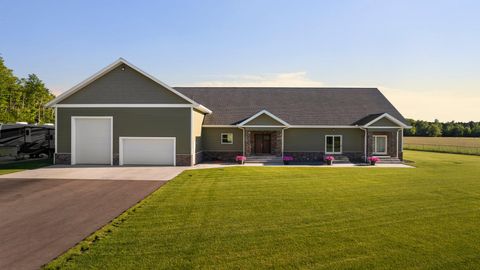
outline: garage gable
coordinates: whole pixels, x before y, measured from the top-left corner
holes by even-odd
[[[131,64],[120,57],[120,59],[93,75],[89,78],[67,91],[45,105],[48,107],[58,105],[69,105],[116,104],[168,104],[202,106],[194,101],[150,75]]]
[[[128,66],[123,64],[116,67],[101,77],[80,89],[75,93],[60,102],[60,104],[140,104],[145,103],[168,104],[189,104],[189,102],[162,86]]]

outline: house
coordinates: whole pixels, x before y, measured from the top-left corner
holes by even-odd
[[[353,161],[365,161],[368,156],[374,155],[402,159],[403,129],[409,128],[408,123],[377,88],[336,88],[194,87],[180,87],[172,88],[123,59],[119,59],[110,65],[48,103],[47,106],[55,109],[56,142],[55,164],[166,165],[189,166],[205,160],[234,160],[236,155],[255,156],[263,155],[280,157],[284,155],[291,155],[298,161],[321,161],[326,154],[347,158]]]

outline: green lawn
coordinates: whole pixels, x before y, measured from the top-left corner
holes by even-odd
[[[416,161],[414,169],[372,168],[300,168],[242,167],[189,171],[185,172],[79,245],[47,266],[52,268],[95,269],[254,269],[266,268],[287,269],[427,269],[480,269],[480,157],[474,156],[408,151],[405,158]]]
[[[42,159],[40,160],[28,160],[5,164],[0,164],[0,175],[5,174],[21,171],[23,170],[34,169],[46,166],[52,165],[52,160],[50,159]]]

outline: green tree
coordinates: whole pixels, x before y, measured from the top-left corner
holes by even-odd
[[[5,66],[3,58],[0,57],[0,122],[8,122],[15,121],[16,115],[18,112],[18,101],[20,93],[20,87],[18,83],[18,78],[13,75],[13,71]]]
[[[54,95],[47,89],[42,81],[34,74],[30,74],[27,78],[21,79],[15,77],[12,70],[6,67],[3,58],[0,57],[0,122],[6,123],[19,121],[33,123],[40,123],[53,122],[54,118],[53,109],[43,107],[50,100],[54,98]]]
[[[433,137],[438,137],[442,135],[442,126],[438,119],[434,119],[436,120],[432,123],[429,123],[428,126],[427,131],[427,135]]]
[[[32,123],[44,123],[53,121],[53,110],[45,108],[44,105],[45,104],[54,97],[45,86],[43,82],[34,74],[30,74],[27,78],[21,80],[22,92],[22,105],[24,106],[22,112],[22,118],[26,121]]]

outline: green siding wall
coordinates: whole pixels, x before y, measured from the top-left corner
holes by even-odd
[[[364,131],[357,129],[328,129],[306,128],[292,128],[284,130],[284,152],[324,152],[325,144],[325,135],[343,135],[343,152],[364,152]]]
[[[239,151],[243,151],[243,130],[238,128],[203,128],[202,133],[202,139],[203,151]],[[221,144],[221,133],[233,133],[233,144]]]
[[[116,68],[78,91],[59,103],[61,104],[134,104],[138,103],[177,104],[188,104],[188,102],[174,93],[160,85],[156,82],[127,66],[123,65]],[[123,66],[126,70],[120,70]]]
[[[270,125],[283,126],[283,124],[274,119],[269,116],[265,114],[262,114],[248,122],[244,125]]]
[[[386,118],[381,118],[381,119],[371,125],[372,126],[382,126],[380,127],[386,126],[390,127],[390,126],[394,127],[398,127],[398,124],[397,124]]]
[[[118,154],[120,136],[157,137],[176,137],[176,154],[190,154],[191,136],[191,127],[190,123],[191,113],[191,108],[58,108],[57,125],[57,153],[71,153],[71,116],[113,116],[113,153]]]

